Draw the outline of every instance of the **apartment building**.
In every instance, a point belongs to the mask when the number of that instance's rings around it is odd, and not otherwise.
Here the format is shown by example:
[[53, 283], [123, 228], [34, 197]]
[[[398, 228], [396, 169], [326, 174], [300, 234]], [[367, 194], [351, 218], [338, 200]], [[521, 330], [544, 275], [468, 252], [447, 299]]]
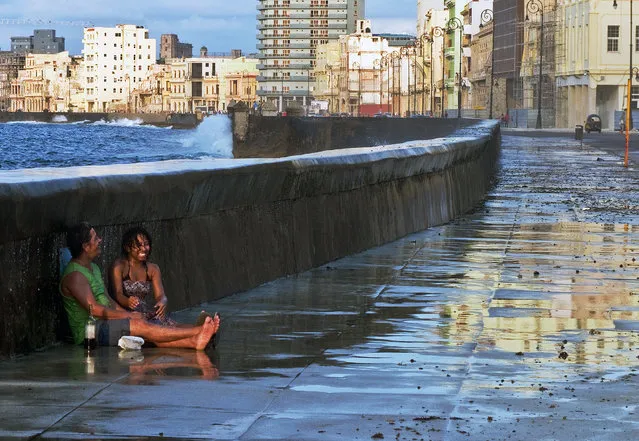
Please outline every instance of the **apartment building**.
[[156, 62], [156, 40], [149, 38], [149, 31], [143, 27], [130, 24], [121, 24], [111, 28], [103, 27], [92, 27], [84, 29], [84, 48], [82, 52], [85, 58], [85, 97], [87, 112], [106, 112], [129, 111], [131, 106], [130, 98], [131, 92], [148, 76]]
[[174, 58], [189, 58], [193, 56], [193, 48], [192, 44], [179, 41], [179, 37], [175, 34], [162, 34], [160, 40], [160, 58], [166, 60]]
[[[226, 111], [229, 105], [242, 100], [251, 106], [257, 99], [257, 59], [242, 56], [236, 51], [235, 55], [203, 57], [169, 60], [170, 72], [167, 90], [169, 98], [168, 103], [168, 110], [180, 113], [201, 111], [210, 112]], [[207, 51], [202, 49], [201, 54], [206, 55]]]
[[76, 72], [80, 64], [78, 59], [70, 57], [67, 51], [54, 54], [28, 54], [25, 59], [25, 64], [23, 69], [19, 71], [18, 77], [11, 82], [11, 111], [40, 112], [44, 111], [53, 112], [63, 112], [70, 111], [80, 106], [78, 99], [78, 91], [82, 89], [76, 78]]
[[[558, 1], [558, 20], [556, 81], [557, 91], [557, 127], [573, 127], [577, 124], [584, 124], [587, 114], [594, 113], [601, 115], [603, 129], [618, 129], [622, 113], [627, 108], [628, 80], [632, 79], [631, 96], [631, 106], [635, 128], [639, 125], [639, 82], [636, 77], [639, 58], [639, 7], [635, 7], [631, 17], [629, 2], [620, 1], [600, 2], [585, 0], [579, 0], [574, 2]], [[630, 71], [631, 60], [634, 68]]]
[[258, 12], [257, 19], [259, 60], [258, 95], [262, 101], [275, 102], [279, 111], [283, 111], [290, 100], [300, 101], [302, 105], [308, 106], [313, 96], [312, 86], [314, 83], [313, 72], [316, 66], [315, 57], [318, 45], [337, 40], [339, 36], [355, 32], [358, 19], [364, 18], [365, 0], [259, 0], [257, 6]]
[[23, 54], [19, 54], [9, 51], [0, 51], [0, 111], [6, 111], [10, 110], [11, 82], [18, 77], [18, 72], [25, 67], [25, 57]]
[[53, 54], [65, 51], [65, 41], [64, 37], [56, 37], [56, 30], [50, 29], [34, 29], [34, 35], [26, 37], [11, 37], [11, 51], [17, 54], [25, 54], [29, 53], [42, 54]]

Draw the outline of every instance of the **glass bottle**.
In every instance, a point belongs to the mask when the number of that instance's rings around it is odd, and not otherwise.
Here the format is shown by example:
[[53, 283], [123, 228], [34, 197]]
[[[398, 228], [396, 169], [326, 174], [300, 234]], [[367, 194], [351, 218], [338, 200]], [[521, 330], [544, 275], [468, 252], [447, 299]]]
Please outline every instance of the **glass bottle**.
[[84, 346], [87, 351], [91, 351], [97, 347], [96, 331], [97, 325], [96, 319], [93, 316], [93, 305], [89, 305], [89, 316], [85, 325], [85, 333]]

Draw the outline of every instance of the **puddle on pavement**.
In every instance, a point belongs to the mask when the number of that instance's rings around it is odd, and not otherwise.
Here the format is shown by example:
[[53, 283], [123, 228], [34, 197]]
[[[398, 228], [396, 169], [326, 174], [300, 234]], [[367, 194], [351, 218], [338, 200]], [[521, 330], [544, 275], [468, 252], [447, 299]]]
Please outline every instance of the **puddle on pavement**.
[[[629, 176], [614, 180], [615, 196], [611, 197], [611, 183], [594, 154], [574, 155], [539, 149], [530, 138], [505, 136], [498, 184], [476, 210], [449, 224], [417, 233], [396, 242], [330, 263], [308, 272], [278, 280], [203, 307], [221, 312], [223, 321], [217, 350], [200, 356], [143, 350], [143, 360], [99, 362], [92, 368], [96, 374], [128, 374], [128, 384], [152, 384], [160, 378], [184, 377], [205, 379], [287, 377], [292, 381], [301, 370], [313, 366], [333, 380], [357, 381], [357, 371], [378, 372], [393, 388], [403, 389], [402, 379], [416, 374], [428, 374], [433, 381], [445, 382], [468, 375], [469, 364], [485, 363], [498, 368], [529, 369], [541, 378], [575, 374], [574, 366], [594, 366], [605, 371], [638, 366], [639, 349], [639, 213], [634, 180]], [[586, 201], [596, 201], [604, 209], [606, 200], [614, 202], [614, 222], [609, 222], [612, 215], [583, 209]], [[559, 171], [569, 156], [576, 175], [560, 175]], [[564, 140], [556, 145], [567, 150], [575, 143]], [[359, 390], [366, 385], [352, 385]]]

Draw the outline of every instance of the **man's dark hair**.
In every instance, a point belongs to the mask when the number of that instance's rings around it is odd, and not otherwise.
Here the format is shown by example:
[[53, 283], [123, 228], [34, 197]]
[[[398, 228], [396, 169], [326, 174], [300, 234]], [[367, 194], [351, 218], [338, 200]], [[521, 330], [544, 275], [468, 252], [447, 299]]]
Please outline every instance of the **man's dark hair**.
[[150, 256], [152, 249], [152, 238], [149, 232], [145, 228], [138, 226], [131, 228], [124, 233], [122, 240], [121, 248], [121, 252], [123, 257], [128, 257], [128, 252], [127, 248], [131, 248], [137, 245], [141, 245], [137, 239], [140, 235], [144, 237], [148, 240], [149, 246], [149, 252], [147, 257]]
[[67, 245], [70, 251], [73, 258], [79, 257], [83, 249], [83, 245], [91, 240], [91, 235], [90, 233], [93, 228], [88, 222], [81, 222], [80, 224], [70, 227], [67, 232]]

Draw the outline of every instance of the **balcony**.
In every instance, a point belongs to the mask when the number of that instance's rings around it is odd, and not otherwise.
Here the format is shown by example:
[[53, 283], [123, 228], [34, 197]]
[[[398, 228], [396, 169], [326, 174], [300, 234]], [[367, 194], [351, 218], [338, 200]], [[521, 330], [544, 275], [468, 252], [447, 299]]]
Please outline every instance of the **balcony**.
[[257, 90], [257, 95], [260, 96], [268, 96], [270, 97], [279, 96], [283, 93], [280, 91], [273, 91]]
[[289, 66], [290, 69], [300, 69], [304, 70], [313, 69], [315, 68], [309, 63], [310, 64], [303, 64], [291, 63]]
[[313, 76], [301, 75], [291, 75], [289, 79], [290, 82], [308, 82], [312, 83], [315, 82], [315, 78]]
[[445, 54], [446, 58], [455, 58], [456, 48], [454, 47], [449, 47], [445, 49]]

